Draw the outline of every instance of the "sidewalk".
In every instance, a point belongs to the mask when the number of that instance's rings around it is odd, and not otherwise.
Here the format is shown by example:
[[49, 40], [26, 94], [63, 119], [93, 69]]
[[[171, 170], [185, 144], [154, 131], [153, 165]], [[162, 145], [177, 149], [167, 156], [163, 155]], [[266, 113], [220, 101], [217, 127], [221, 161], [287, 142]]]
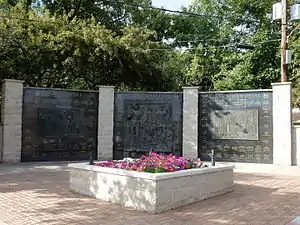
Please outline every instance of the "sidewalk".
[[197, 224], [202, 225], [233, 225], [237, 224], [252, 225], [284, 225], [300, 215], [300, 168], [286, 168], [269, 165], [243, 164], [236, 164], [234, 192], [164, 213], [155, 215], [129, 210], [113, 204], [109, 204], [99, 200], [68, 192], [68, 175], [66, 163], [40, 163], [34, 164], [0, 165], [0, 220], [8, 225], [148, 225], [192, 225]]

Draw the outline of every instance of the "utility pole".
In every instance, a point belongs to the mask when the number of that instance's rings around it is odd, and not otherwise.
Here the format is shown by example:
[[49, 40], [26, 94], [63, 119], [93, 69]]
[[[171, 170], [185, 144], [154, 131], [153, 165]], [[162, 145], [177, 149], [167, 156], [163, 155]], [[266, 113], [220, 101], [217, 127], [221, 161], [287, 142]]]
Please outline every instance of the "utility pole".
[[282, 0], [282, 27], [281, 32], [282, 30], [281, 48], [281, 82], [287, 82], [287, 80], [288, 64], [286, 63], [286, 59], [287, 41], [287, 4], [287, 0]]

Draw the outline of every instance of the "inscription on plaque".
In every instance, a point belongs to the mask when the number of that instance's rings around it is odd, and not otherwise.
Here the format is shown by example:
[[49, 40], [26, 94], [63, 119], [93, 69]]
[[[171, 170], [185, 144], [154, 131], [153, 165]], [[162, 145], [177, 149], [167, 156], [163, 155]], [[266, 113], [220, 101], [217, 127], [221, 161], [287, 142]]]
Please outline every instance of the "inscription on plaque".
[[170, 104], [157, 104], [145, 103], [137, 104], [133, 101], [125, 102], [125, 116], [124, 120], [125, 124], [125, 136], [124, 147], [129, 151], [133, 151], [137, 150], [144, 152], [149, 152], [150, 149], [157, 152], [172, 152], [172, 147], [174, 139], [179, 137], [173, 134], [172, 111]]
[[213, 139], [222, 139], [251, 140], [258, 140], [258, 110], [245, 109], [247, 110], [216, 110], [211, 112], [210, 116], [212, 123], [212, 131], [211, 129]]
[[49, 161], [72, 160], [88, 160], [91, 154], [95, 157], [97, 152], [97, 138], [98, 104], [98, 92], [74, 91], [50, 89], [28, 88], [24, 88], [23, 106], [22, 143], [22, 161]]
[[137, 157], [151, 151], [156, 152], [169, 154], [170, 152], [181, 156], [182, 146], [182, 93], [134, 93], [127, 92], [123, 93], [115, 93], [115, 100], [114, 144], [114, 159], [121, 159], [124, 155], [132, 157]]
[[83, 124], [81, 120], [77, 120], [77, 118], [81, 118], [83, 116], [81, 111], [78, 109], [67, 109], [61, 108], [53, 109], [43, 108], [39, 108], [38, 111], [39, 130], [43, 135], [45, 137], [56, 137], [60, 135], [62, 136], [67, 135], [69, 136], [82, 135], [82, 133], [85, 133], [87, 128], [90, 124]]
[[215, 149], [216, 161], [242, 162], [272, 163], [273, 159], [272, 149], [273, 147], [273, 138], [272, 134], [273, 130], [272, 121], [272, 92], [268, 91], [242, 91], [238, 92], [208, 92], [199, 94], [199, 128], [198, 137], [199, 157], [203, 160], [210, 160], [209, 154]]

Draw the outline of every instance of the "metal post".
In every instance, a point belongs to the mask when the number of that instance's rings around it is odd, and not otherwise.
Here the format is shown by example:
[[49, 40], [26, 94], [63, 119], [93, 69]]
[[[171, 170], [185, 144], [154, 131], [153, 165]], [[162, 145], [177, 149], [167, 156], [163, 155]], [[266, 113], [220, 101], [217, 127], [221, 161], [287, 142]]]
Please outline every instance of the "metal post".
[[89, 164], [92, 165], [94, 164], [93, 156], [93, 152], [91, 151], [90, 153]]
[[212, 150], [211, 157], [211, 166], [215, 166], [215, 150]]
[[282, 0], [282, 30], [281, 49], [281, 82], [287, 82], [287, 78], [288, 66], [286, 62], [286, 58], [287, 42], [287, 0]]

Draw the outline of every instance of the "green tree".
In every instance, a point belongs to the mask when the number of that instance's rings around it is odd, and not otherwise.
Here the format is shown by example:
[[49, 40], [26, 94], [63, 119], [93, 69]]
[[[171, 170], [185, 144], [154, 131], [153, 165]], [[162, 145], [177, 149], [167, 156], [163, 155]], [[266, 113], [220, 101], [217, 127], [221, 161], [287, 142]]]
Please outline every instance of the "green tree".
[[121, 87], [127, 87], [131, 89], [143, 89], [148, 90], [172, 88], [172, 84], [168, 84], [168, 77], [160, 65], [168, 51], [164, 52], [151, 52], [151, 49], [166, 48], [162, 45], [151, 41], [154, 32], [147, 29], [127, 26], [121, 30], [123, 35], [118, 36], [112, 31], [105, 28], [93, 19], [80, 20], [75, 18], [71, 20], [66, 14], [54, 16], [46, 12], [38, 13], [32, 10], [28, 12], [19, 5], [11, 6], [9, 13], [2, 12], [0, 23], [0, 70], [1, 78], [24, 79], [25, 83], [32, 86], [82, 88], [95, 89], [99, 84], [114, 85]]
[[[195, 0], [188, 11], [200, 14], [205, 14], [207, 18], [205, 21], [211, 22], [209, 30], [195, 31], [189, 30], [187, 35], [194, 36], [194, 39], [207, 38], [201, 45], [214, 46], [228, 46], [228, 48], [219, 51], [211, 58], [211, 53], [207, 52], [197, 55], [197, 61], [206, 65], [205, 73], [212, 81], [213, 89], [220, 90], [270, 88], [272, 82], [278, 82], [280, 79], [280, 24], [274, 23], [266, 15], [271, 12], [272, 6], [276, 1], [272, 0], [263, 1], [257, 0], [245, 1], [247, 0], [224, 0], [220, 1], [214, 0]], [[299, 31], [294, 33], [294, 37], [290, 41], [290, 48], [293, 49], [293, 64], [290, 68], [289, 75], [289, 80], [293, 82], [294, 105], [299, 104], [299, 66], [297, 62], [299, 59], [298, 48], [299, 50]], [[249, 44], [255, 47], [253, 50], [242, 50], [237, 48], [238, 44]], [[190, 64], [191, 70], [195, 66], [194, 62]], [[217, 40], [210, 40], [212, 35]], [[205, 64], [205, 60], [212, 62]], [[218, 63], [212, 63], [215, 59]], [[193, 53], [194, 49], [189, 51]]]

